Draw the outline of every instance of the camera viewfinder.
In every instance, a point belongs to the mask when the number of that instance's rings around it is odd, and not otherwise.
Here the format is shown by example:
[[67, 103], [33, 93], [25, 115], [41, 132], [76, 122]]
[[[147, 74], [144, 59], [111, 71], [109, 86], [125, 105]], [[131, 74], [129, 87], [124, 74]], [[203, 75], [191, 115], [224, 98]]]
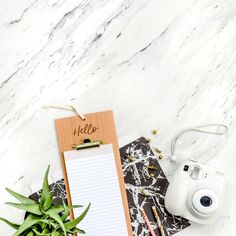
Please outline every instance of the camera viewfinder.
[[189, 168], [188, 164], [187, 166], [186, 164], [183, 169], [183, 170], [187, 172]]

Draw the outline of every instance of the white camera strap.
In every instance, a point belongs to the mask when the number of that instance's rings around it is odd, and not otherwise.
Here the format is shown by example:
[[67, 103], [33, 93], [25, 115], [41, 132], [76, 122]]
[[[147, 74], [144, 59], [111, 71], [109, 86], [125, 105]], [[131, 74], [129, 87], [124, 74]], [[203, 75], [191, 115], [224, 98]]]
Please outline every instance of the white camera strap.
[[[210, 124], [198, 126], [191, 128], [186, 129], [181, 131], [172, 139], [171, 146], [171, 156], [169, 157], [172, 162], [176, 161], [177, 159], [176, 155], [175, 154], [176, 145], [179, 138], [184, 134], [191, 131], [207, 134], [218, 135], [223, 135], [227, 134], [229, 129], [228, 126], [224, 125], [225, 124], [221, 124], [215, 123], [217, 124]], [[207, 130], [207, 128], [211, 128], [213, 127], [217, 129], [215, 131]]]

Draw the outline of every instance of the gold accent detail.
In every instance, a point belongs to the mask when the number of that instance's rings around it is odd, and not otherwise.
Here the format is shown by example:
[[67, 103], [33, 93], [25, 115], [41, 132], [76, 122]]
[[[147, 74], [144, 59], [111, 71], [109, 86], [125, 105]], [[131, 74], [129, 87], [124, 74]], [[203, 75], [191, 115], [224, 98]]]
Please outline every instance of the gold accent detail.
[[146, 141], [149, 143], [152, 141], [151, 138], [146, 138]]
[[157, 135], [158, 134], [158, 130], [153, 130], [152, 133], [153, 135]]
[[165, 236], [166, 235], [162, 224], [156, 208], [155, 206], [152, 206], [152, 210], [154, 214], [156, 220], [158, 224], [159, 230], [160, 228], [161, 236]]
[[77, 150], [89, 148], [94, 147], [100, 147], [101, 144], [103, 144], [103, 141], [99, 140], [93, 140], [93, 141], [89, 139], [85, 139], [84, 141], [78, 144], [74, 144], [73, 143], [72, 148]]

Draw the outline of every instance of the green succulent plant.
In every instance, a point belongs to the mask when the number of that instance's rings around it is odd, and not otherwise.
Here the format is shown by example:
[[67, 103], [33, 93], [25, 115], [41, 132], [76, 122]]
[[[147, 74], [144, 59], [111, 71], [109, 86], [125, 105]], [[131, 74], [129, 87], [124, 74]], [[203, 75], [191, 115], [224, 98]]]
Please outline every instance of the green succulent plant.
[[85, 234], [83, 230], [78, 228], [77, 226], [83, 219], [86, 215], [90, 207], [90, 203], [80, 216], [75, 219], [71, 220], [69, 218], [70, 213], [73, 208], [83, 207], [79, 205], [67, 206], [63, 201], [63, 205], [52, 205], [54, 193], [50, 192], [48, 180], [48, 176], [50, 168], [50, 166], [48, 166], [44, 177], [42, 193], [39, 202], [32, 199], [26, 197], [11, 190], [7, 188], [6, 189], [11, 195], [17, 199], [21, 203], [13, 203], [9, 202], [5, 204], [23, 210], [28, 214], [24, 221], [21, 225], [13, 223], [1, 217], [0, 220], [17, 230], [12, 236], [67, 236], [72, 235], [76, 233]]

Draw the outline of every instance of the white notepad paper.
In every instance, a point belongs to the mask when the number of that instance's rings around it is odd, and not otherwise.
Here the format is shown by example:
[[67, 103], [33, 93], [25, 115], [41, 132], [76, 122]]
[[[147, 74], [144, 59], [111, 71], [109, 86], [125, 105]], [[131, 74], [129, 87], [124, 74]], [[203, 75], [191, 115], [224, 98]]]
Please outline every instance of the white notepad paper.
[[[81, 150], [65, 151], [64, 155], [72, 202], [75, 205], [80, 205], [87, 206], [91, 201], [91, 206], [89, 211], [84, 220], [80, 223], [78, 227], [86, 231], [86, 236], [127, 236], [128, 234], [120, 189], [113, 149], [111, 144], [107, 144], [100, 147]], [[74, 210], [75, 217], [79, 216], [85, 208], [81, 209], [80, 208]]]

